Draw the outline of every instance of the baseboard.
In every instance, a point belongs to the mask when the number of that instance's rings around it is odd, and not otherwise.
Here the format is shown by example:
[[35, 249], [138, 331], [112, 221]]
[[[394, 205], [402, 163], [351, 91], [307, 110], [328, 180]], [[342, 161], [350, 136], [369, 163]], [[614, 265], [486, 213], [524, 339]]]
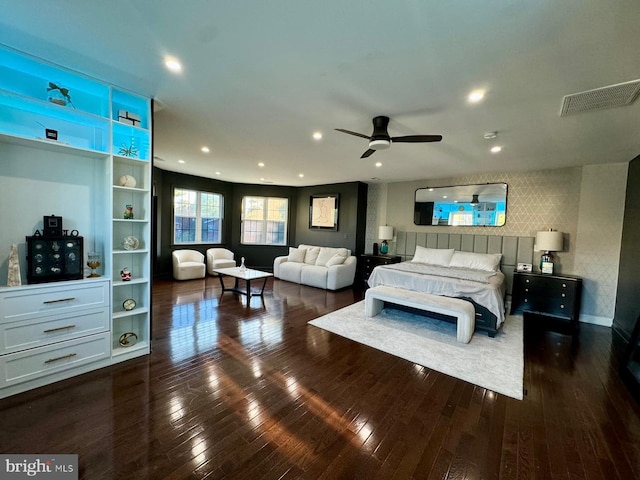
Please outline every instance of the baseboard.
[[612, 327], [613, 323], [613, 319], [611, 318], [596, 316], [580, 314], [579, 319], [580, 322], [585, 323], [608, 327]]

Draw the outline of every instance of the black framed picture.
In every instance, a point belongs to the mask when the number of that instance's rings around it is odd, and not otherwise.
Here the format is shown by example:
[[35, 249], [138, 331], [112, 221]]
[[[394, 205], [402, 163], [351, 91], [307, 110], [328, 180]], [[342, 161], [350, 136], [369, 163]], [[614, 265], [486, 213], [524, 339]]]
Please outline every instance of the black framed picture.
[[310, 200], [309, 229], [315, 229], [338, 231], [339, 194], [324, 194], [322, 195], [311, 195]]

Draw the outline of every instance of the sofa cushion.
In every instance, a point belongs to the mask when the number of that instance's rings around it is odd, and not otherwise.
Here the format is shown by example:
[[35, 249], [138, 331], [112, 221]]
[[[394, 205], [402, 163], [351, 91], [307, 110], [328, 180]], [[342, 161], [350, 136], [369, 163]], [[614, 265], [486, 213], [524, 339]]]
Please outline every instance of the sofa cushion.
[[336, 265], [340, 265], [343, 264], [347, 257], [339, 254], [335, 254], [334, 256], [329, 259], [326, 263], [326, 266], [329, 267]]
[[305, 250], [292, 247], [290, 247], [289, 250], [288, 261], [290, 262], [303, 263], [305, 258]]
[[315, 265], [318, 256], [320, 251], [320, 247], [307, 247], [305, 250], [305, 256], [304, 263], [310, 265]]
[[287, 261], [280, 264], [279, 269], [279, 278], [288, 281], [296, 283], [301, 283], [301, 273], [303, 269], [308, 267], [303, 263], [291, 262]]
[[320, 251], [315, 263], [316, 266], [326, 266], [328, 261], [335, 255], [338, 254], [346, 258], [348, 255], [348, 249], [344, 248], [324, 247], [320, 247]]
[[327, 285], [327, 277], [328, 271], [327, 267], [323, 266], [312, 266], [306, 265], [302, 268], [301, 275], [301, 283], [305, 285], [326, 289]]

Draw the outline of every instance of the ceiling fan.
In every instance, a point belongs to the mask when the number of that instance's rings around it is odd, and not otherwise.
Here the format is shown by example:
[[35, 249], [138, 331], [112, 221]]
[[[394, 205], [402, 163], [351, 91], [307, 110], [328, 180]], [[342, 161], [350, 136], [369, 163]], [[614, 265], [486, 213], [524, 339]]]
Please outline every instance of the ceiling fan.
[[373, 154], [376, 150], [380, 150], [388, 148], [392, 142], [416, 143], [429, 142], [438, 142], [442, 140], [442, 135], [415, 135], [394, 137], [390, 137], [387, 130], [389, 122], [389, 117], [383, 116], [378, 116], [373, 119], [373, 132], [371, 136], [343, 129], [335, 129], [336, 131], [360, 137], [369, 139], [369, 149], [362, 154], [361, 158], [366, 158]]

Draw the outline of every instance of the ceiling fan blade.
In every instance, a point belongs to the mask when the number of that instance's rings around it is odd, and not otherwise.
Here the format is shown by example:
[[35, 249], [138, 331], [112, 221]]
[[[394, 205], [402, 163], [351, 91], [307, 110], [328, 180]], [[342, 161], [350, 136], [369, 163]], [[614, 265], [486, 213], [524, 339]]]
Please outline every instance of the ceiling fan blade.
[[364, 152], [360, 158], [366, 158], [372, 155], [372, 154], [376, 151], [372, 149], [369, 149], [365, 152]]
[[425, 142], [438, 142], [442, 140], [442, 135], [413, 135], [409, 136], [391, 137], [392, 142], [416, 143]]
[[348, 134], [356, 136], [363, 138], [370, 139], [370, 137], [366, 135], [359, 133], [343, 129], [334, 129], [337, 131]]

